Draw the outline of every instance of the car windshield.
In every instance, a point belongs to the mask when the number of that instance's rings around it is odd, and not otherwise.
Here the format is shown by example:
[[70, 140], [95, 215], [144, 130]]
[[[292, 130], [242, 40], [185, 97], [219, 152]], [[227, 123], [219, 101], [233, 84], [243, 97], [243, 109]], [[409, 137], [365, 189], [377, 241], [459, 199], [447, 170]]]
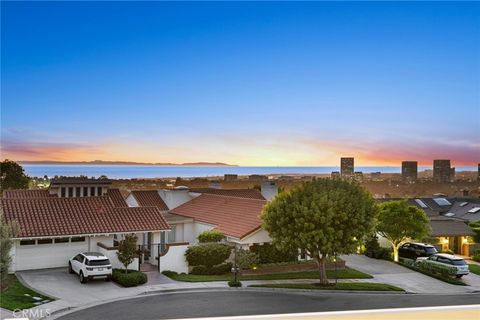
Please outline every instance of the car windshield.
[[428, 254], [433, 254], [437, 253], [437, 252], [436, 248], [432, 247], [426, 247], [425, 249]]
[[451, 260], [453, 265], [465, 265], [467, 264], [463, 259], [460, 259], [456, 260]]
[[110, 264], [110, 261], [108, 259], [105, 259], [101, 260], [89, 260], [88, 265], [91, 266], [105, 266]]

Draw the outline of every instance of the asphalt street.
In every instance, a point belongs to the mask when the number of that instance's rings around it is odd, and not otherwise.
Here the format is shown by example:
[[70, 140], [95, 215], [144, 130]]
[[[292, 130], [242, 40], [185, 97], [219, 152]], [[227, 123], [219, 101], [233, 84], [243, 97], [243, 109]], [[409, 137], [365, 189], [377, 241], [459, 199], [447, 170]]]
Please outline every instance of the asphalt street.
[[70, 313], [58, 318], [62, 320], [105, 319], [125, 320], [138, 319], [148, 320], [159, 319], [230, 316], [293, 313], [308, 312], [335, 311], [416, 307], [478, 304], [480, 300], [480, 294], [433, 295], [421, 294], [379, 294], [323, 292], [286, 291], [247, 289], [236, 290], [164, 293], [145, 296], [108, 303]]

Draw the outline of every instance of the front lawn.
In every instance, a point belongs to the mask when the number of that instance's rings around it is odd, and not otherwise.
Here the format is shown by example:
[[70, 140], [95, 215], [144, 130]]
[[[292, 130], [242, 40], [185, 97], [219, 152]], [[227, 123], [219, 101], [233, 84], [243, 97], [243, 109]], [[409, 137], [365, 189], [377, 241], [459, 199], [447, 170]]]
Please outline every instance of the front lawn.
[[[304, 271], [302, 272], [296, 272], [276, 273], [256, 275], [248, 275], [244, 276], [240, 275], [238, 277], [239, 281], [256, 280], [274, 280], [297, 279], [318, 279], [319, 275], [317, 271]], [[174, 280], [189, 282], [198, 282], [221, 281], [230, 281], [234, 278], [233, 274], [217, 275], [203, 275], [183, 274], [179, 274], [168, 272], [163, 273]], [[370, 275], [351, 268], [347, 268], [342, 270], [327, 270], [327, 275], [329, 279], [363, 279], [374, 278]]]
[[31, 308], [41, 304], [53, 301], [53, 299], [39, 294], [32, 290], [23, 286], [20, 282], [15, 275], [9, 275], [7, 281], [6, 288], [7, 289], [1, 292], [0, 307], [10, 310]]
[[480, 275], [480, 265], [474, 264], [469, 264], [469, 270], [470, 272], [475, 274]]
[[352, 283], [337, 283], [336, 285], [326, 286], [321, 286], [315, 283], [309, 284], [293, 284], [295, 283], [287, 284], [275, 284], [253, 285], [248, 286], [250, 287], [276, 288], [297, 289], [320, 290], [347, 290], [370, 291], [404, 291], [403, 289], [387, 284], [379, 283], [357, 282]]

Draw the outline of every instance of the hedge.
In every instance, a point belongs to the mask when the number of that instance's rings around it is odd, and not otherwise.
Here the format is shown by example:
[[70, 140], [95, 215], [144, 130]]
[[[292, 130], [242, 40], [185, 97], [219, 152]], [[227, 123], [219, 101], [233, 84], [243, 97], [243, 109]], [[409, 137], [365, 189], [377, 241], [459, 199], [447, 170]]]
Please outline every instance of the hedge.
[[417, 264], [417, 268], [422, 271], [429, 273], [434, 274], [441, 276], [445, 278], [449, 277], [453, 277], [456, 275], [457, 271], [456, 267], [438, 264], [428, 260], [424, 260]]
[[146, 283], [148, 279], [146, 274], [139, 271], [133, 270], [128, 270], [128, 274], [127, 272], [126, 274], [124, 269], [113, 269], [112, 274], [112, 280], [124, 287], [133, 287]]
[[231, 272], [232, 267], [232, 263], [225, 263], [210, 267], [209, 267], [201, 265], [199, 266], [194, 266], [191, 271], [190, 274], [201, 275], [223, 275]]
[[285, 252], [277, 249], [274, 245], [270, 244], [265, 244], [261, 245], [257, 244], [252, 245], [249, 250], [257, 254], [259, 258], [259, 262], [262, 264], [270, 263], [289, 262], [294, 262], [297, 260], [298, 252], [296, 249]]
[[198, 237], [197, 237], [200, 243], [219, 242], [224, 238], [224, 236], [220, 231], [216, 230], [208, 230], [210, 231], [205, 231], [199, 234]]
[[232, 249], [229, 245], [225, 244], [217, 243], [207, 243], [194, 246], [188, 248], [185, 254], [187, 260], [190, 266], [200, 266], [212, 267], [216, 265], [222, 264], [225, 260], [229, 258]]

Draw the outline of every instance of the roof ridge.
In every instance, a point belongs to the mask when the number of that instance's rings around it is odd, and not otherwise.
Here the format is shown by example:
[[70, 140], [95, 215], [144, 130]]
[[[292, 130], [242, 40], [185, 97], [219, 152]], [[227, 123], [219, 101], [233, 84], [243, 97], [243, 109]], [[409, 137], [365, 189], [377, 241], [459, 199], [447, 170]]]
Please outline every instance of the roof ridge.
[[[267, 200], [265, 199], [259, 199], [244, 197], [234, 196], [228, 195], [224, 195], [205, 193], [203, 193], [199, 196], [191, 200], [192, 201], [203, 196], [211, 196], [216, 197], [231, 198], [238, 199], [251, 200], [256, 201], [267, 202]], [[186, 202], [187, 203], [191, 201]]]

